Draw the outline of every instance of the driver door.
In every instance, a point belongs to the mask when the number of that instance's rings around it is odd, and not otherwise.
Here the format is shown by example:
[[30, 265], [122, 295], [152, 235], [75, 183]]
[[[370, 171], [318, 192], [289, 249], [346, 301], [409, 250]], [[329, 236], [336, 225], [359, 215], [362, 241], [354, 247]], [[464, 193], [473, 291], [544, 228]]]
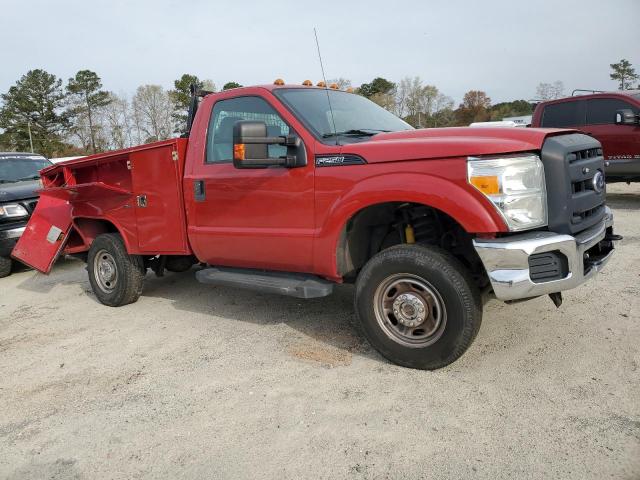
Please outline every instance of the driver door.
[[[191, 193], [194, 197], [190, 204], [192, 214], [189, 223], [189, 237], [198, 258], [212, 265], [217, 265], [290, 271], [310, 271], [312, 263], [312, 247], [314, 232], [314, 166], [312, 161], [303, 167], [293, 168], [278, 167], [254, 169], [236, 169], [232, 164], [233, 146], [233, 125], [240, 120], [255, 120], [267, 123], [268, 135], [284, 135], [295, 133], [273, 106], [260, 96], [245, 96], [219, 100], [214, 104], [208, 127], [204, 159], [193, 166]], [[268, 156], [275, 157], [286, 154], [286, 147], [271, 144]], [[314, 158], [308, 151], [307, 158]]]

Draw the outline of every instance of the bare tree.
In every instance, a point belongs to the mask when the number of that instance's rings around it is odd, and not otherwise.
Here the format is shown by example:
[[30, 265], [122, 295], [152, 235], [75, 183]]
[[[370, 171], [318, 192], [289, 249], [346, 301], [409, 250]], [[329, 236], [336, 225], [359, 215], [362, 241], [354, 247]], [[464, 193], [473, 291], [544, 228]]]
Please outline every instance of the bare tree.
[[104, 123], [107, 131], [107, 138], [110, 147], [118, 149], [125, 148], [131, 146], [135, 143], [132, 114], [130, 103], [126, 97], [110, 93], [110, 103], [105, 108], [103, 112]]
[[337, 84], [337, 85], [340, 90], [344, 90], [353, 86], [350, 80], [342, 77], [338, 78], [328, 80], [328, 85], [330, 85], [334, 83]]
[[134, 114], [134, 118], [137, 130], [144, 136], [143, 142], [146, 143], [169, 138], [172, 131], [172, 105], [168, 94], [160, 85], [141, 85], [137, 90], [133, 98], [132, 103]]
[[539, 83], [536, 89], [536, 99], [544, 101], [549, 100], [560, 98], [564, 96], [564, 85], [562, 81], [557, 80], [553, 83], [545, 83], [543, 82]]

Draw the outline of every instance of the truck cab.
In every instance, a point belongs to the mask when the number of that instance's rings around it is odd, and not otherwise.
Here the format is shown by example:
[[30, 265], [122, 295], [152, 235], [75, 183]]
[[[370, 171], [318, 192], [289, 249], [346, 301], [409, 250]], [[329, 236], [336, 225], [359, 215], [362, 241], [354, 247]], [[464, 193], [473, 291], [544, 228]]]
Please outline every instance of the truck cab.
[[201, 283], [309, 298], [328, 296], [337, 283], [354, 283], [356, 317], [371, 344], [385, 357], [408, 368], [437, 369], [457, 360], [472, 343], [481, 325], [483, 303], [490, 297], [509, 302], [549, 295], [558, 307], [562, 291], [581, 285], [602, 270], [613, 253], [613, 216], [605, 204], [604, 163], [600, 142], [575, 130], [482, 128], [416, 129], [362, 96], [323, 86], [287, 85], [278, 81], [273, 85], [239, 88], [218, 93], [194, 92], [189, 125], [184, 137], [61, 163], [42, 170], [42, 198], [12, 256], [44, 272], [50, 271], [57, 256], [67, 253], [85, 254], [90, 283], [97, 298], [107, 306], [119, 306], [136, 301], [143, 291], [146, 272], [185, 271], [197, 262], [196, 277]]
[[[640, 94], [640, 90], [628, 90], [630, 91], [602, 92], [576, 96], [538, 103], [533, 115], [532, 127], [553, 128], [572, 128], [580, 130], [596, 138], [602, 145], [604, 153], [607, 182], [640, 181]], [[621, 111], [620, 121], [615, 120]]]

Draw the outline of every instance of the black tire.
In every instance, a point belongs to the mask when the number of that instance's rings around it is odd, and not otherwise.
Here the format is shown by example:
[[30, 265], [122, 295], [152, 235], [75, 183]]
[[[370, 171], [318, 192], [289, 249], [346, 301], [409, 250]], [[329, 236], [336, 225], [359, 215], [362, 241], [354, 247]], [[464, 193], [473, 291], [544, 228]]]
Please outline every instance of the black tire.
[[167, 256], [166, 260], [165, 269], [171, 272], [180, 273], [185, 272], [191, 269], [191, 268], [195, 263], [195, 259], [191, 256]]
[[391, 361], [399, 365], [412, 368], [430, 370], [441, 368], [457, 360], [469, 347], [478, 333], [482, 319], [482, 306], [480, 293], [466, 268], [454, 257], [443, 249], [414, 245], [398, 245], [382, 251], [371, 259], [361, 271], [356, 282], [355, 305], [356, 313], [364, 334], [374, 348]]
[[12, 261], [10, 257], [8, 257], [0, 256], [0, 278], [3, 278], [9, 276], [11, 272], [12, 268]]
[[90, 248], [87, 260], [87, 268], [92, 289], [99, 301], [105, 305], [115, 307], [133, 303], [138, 299], [142, 292], [146, 270], [141, 256], [128, 254], [120, 234], [109, 233], [100, 235], [94, 240]]

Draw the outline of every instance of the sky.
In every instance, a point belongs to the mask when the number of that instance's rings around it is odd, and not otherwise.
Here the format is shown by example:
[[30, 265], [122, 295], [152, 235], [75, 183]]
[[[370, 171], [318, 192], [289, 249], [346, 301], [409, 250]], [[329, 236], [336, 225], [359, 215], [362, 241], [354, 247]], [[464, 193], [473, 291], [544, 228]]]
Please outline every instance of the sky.
[[494, 102], [534, 98], [537, 83], [563, 80], [567, 95], [575, 88], [614, 90], [617, 84], [609, 79], [610, 64], [628, 58], [640, 74], [640, 0], [483, 0], [361, 1], [149, 0], [0, 0], [0, 92], [4, 92], [30, 69], [41, 68], [66, 80], [80, 69], [91, 69], [99, 74], [106, 90], [130, 94], [141, 84], [158, 84], [168, 88], [184, 72], [214, 81], [219, 88], [229, 80], [245, 85], [264, 84], [282, 77], [288, 84], [322, 80], [313, 31], [316, 27], [327, 78], [345, 77], [356, 86], [380, 76], [396, 82], [406, 76], [419, 76], [459, 103], [467, 90], [484, 89]]

